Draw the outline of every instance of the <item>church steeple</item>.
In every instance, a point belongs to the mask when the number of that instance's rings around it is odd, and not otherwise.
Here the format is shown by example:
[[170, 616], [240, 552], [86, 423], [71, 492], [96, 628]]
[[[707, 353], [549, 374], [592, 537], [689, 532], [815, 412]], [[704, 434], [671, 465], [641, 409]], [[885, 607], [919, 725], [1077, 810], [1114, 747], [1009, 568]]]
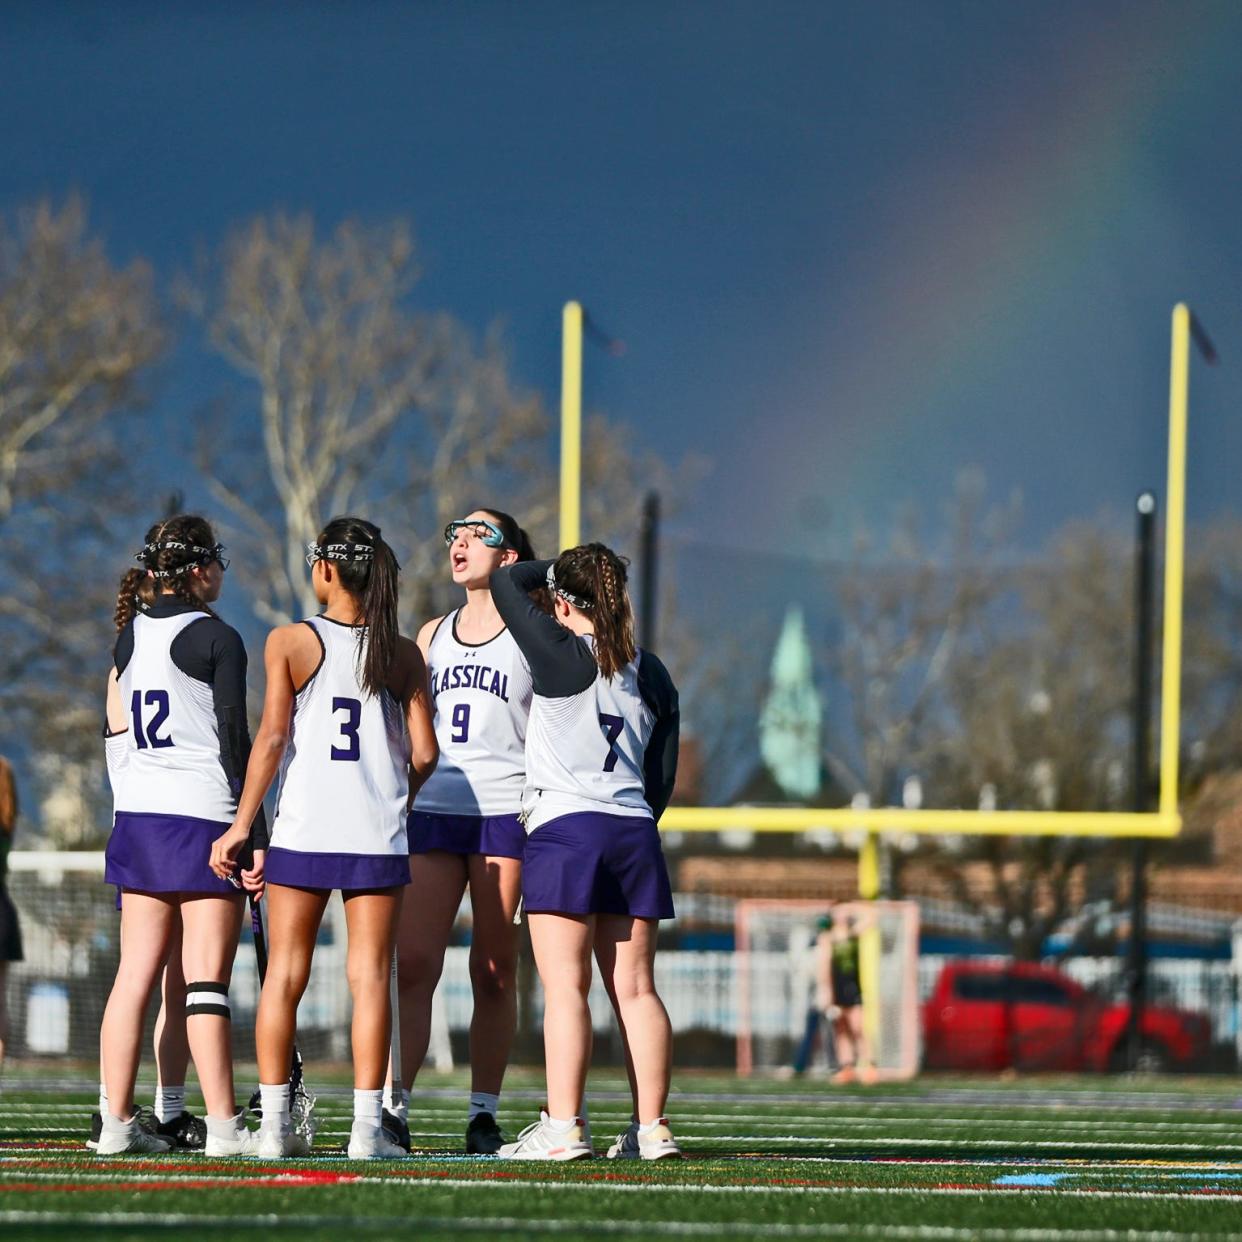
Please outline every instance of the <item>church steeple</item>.
[[783, 792], [792, 799], [810, 800], [820, 792], [822, 777], [822, 752], [821, 747], [822, 705], [814, 683], [813, 660], [801, 609], [795, 605], [788, 610], [773, 654], [770, 688], [760, 715], [760, 750], [765, 765]]

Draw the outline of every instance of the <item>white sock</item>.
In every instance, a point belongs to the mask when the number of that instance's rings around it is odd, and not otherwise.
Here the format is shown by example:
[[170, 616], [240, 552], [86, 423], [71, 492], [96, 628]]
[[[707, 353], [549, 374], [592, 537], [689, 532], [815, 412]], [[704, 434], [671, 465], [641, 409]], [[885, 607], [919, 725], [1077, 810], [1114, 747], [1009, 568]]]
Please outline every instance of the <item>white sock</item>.
[[99, 1113], [105, 1117], [109, 1114], [108, 1097], [105, 1086], [101, 1083], [99, 1089], [99, 1096], [98, 1100], [99, 1106]]
[[225, 1118], [217, 1118], [207, 1115], [206, 1122], [208, 1133], [212, 1136], [219, 1139], [235, 1139], [243, 1125], [242, 1114], [240, 1113], [231, 1117]]
[[390, 1092], [388, 1108], [390, 1112], [403, 1122], [408, 1122], [408, 1116], [410, 1097], [410, 1092], [403, 1088], [395, 1088]]
[[165, 1122], [178, 1118], [185, 1109], [186, 1089], [184, 1085], [174, 1086], [168, 1086], [160, 1084], [156, 1089], [154, 1102], [155, 1114], [159, 1122]]
[[263, 1128], [273, 1128], [288, 1129], [290, 1124], [290, 1089], [288, 1081], [274, 1085], [260, 1084], [262, 1122]]
[[573, 1127], [578, 1124], [578, 1118], [571, 1118], [566, 1120], [558, 1119], [549, 1116], [547, 1120], [548, 1126], [556, 1132], [561, 1133], [566, 1133]]
[[382, 1089], [367, 1090], [363, 1089], [354, 1089], [354, 1124], [363, 1124], [376, 1129], [380, 1128], [382, 1108]]
[[122, 1119], [114, 1116], [108, 1111], [104, 1111], [102, 1115], [102, 1130], [112, 1133], [123, 1132], [127, 1130], [133, 1122], [133, 1118], [127, 1119]]
[[638, 1127], [639, 1134], [644, 1136], [650, 1134], [659, 1124], [666, 1123], [663, 1118], [659, 1117], [652, 1121], [647, 1123], [640, 1123]]
[[484, 1092], [472, 1091], [470, 1097], [468, 1111], [468, 1123], [481, 1113], [488, 1113], [495, 1119], [498, 1115], [499, 1093], [493, 1094]]

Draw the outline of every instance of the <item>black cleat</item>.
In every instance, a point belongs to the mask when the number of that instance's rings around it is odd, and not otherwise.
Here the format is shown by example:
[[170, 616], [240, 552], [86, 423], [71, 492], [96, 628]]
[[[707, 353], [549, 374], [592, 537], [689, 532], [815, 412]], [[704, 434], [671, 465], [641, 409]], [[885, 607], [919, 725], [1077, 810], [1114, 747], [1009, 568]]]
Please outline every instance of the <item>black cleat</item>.
[[178, 1117], [155, 1124], [154, 1134], [171, 1141], [174, 1150], [188, 1150], [201, 1151], [206, 1147], [207, 1128], [204, 1120], [195, 1116], [184, 1110]]
[[90, 1136], [86, 1143], [87, 1148], [92, 1150], [96, 1149], [100, 1140], [102, 1132], [102, 1116], [99, 1110], [91, 1113], [90, 1130]]
[[466, 1132], [466, 1153], [476, 1155], [496, 1155], [505, 1139], [493, 1115], [482, 1111], [469, 1122]]
[[390, 1141], [398, 1145], [407, 1153], [411, 1151], [411, 1137], [407, 1122], [385, 1108], [382, 1112], [381, 1125], [381, 1131]]

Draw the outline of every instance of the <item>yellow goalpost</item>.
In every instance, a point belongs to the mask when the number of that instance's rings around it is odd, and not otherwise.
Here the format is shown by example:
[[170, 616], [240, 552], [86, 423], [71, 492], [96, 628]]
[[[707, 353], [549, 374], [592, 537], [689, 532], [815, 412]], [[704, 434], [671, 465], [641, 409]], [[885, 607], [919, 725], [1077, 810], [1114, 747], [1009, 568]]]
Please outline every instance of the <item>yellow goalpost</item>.
[[[742, 828], [758, 832], [803, 832], [811, 829], [832, 828], [866, 832], [860, 855], [860, 896], [875, 897], [879, 889], [878, 834], [883, 831], [929, 834], [965, 834], [1166, 838], [1180, 832], [1177, 792], [1179, 752], [1186, 454], [1190, 349], [1192, 334], [1210, 359], [1210, 348], [1184, 302], [1173, 309], [1169, 412], [1164, 583], [1164, 624], [1158, 809], [1151, 812], [984, 811], [963, 809], [853, 808], [669, 807], [662, 819], [662, 828], [686, 832]], [[582, 333], [583, 309], [572, 300], [564, 307], [563, 333], [561, 497], [561, 547], [573, 546], [580, 541]]]
[[[668, 807], [661, 820], [661, 828], [683, 832], [703, 832], [734, 828], [760, 832], [796, 833], [826, 828], [866, 833], [859, 851], [859, 896], [874, 901], [880, 894], [879, 833], [886, 831], [933, 835], [957, 834], [1139, 838], [1168, 838], [1179, 834], [1178, 785], [1184, 565], [1185, 490], [1190, 346], [1193, 336], [1208, 362], [1215, 360], [1211, 346], [1185, 303], [1178, 303], [1172, 313], [1164, 581], [1164, 619], [1158, 807], [1154, 812], [985, 811], [962, 809], [749, 807]], [[560, 546], [566, 548], [580, 543], [582, 339], [584, 308], [573, 300], [564, 306], [563, 337]], [[866, 935], [862, 947], [864, 995], [873, 994], [879, 968], [879, 947], [876, 935]], [[877, 1016], [874, 1004], [868, 1004], [867, 1027], [874, 1038]]]

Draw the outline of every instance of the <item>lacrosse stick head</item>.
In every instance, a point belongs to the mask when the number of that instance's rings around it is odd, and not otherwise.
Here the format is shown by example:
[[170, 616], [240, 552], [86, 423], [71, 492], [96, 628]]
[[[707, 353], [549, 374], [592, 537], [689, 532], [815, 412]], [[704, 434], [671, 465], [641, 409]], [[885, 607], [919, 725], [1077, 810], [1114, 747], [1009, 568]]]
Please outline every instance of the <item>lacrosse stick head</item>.
[[314, 1111], [316, 1103], [316, 1097], [307, 1086], [303, 1077], [300, 1057], [295, 1064], [290, 1083], [290, 1118], [293, 1131], [303, 1137], [308, 1145], [312, 1145], [317, 1131], [317, 1121]]

